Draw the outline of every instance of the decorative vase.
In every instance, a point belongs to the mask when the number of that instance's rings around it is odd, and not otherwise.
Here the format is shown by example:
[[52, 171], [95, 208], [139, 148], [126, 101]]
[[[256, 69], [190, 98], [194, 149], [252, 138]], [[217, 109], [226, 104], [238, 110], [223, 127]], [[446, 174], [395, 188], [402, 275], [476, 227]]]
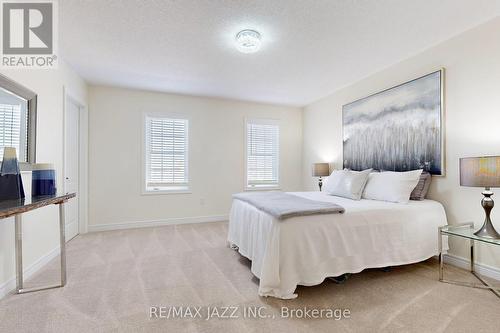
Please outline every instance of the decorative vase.
[[56, 195], [56, 187], [55, 172], [54, 168], [52, 164], [34, 164], [32, 172], [32, 196], [37, 196]]
[[5, 147], [4, 152], [1, 169], [0, 170], [0, 200], [10, 200], [21, 199], [25, 197], [25, 195], [20, 172], [15, 148], [9, 147]]

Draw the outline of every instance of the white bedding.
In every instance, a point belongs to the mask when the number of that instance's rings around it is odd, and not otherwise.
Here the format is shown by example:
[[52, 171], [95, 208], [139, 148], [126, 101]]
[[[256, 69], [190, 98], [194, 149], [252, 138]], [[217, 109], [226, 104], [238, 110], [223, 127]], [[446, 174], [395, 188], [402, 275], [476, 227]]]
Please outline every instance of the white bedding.
[[[440, 203], [431, 200], [411, 201], [407, 204], [394, 203], [371, 200], [363, 200], [357, 201], [329, 195], [319, 192], [294, 192], [293, 194], [314, 200], [338, 203], [345, 208], [345, 214], [333, 214], [295, 217], [281, 221], [277, 220], [247, 203], [234, 199], [231, 207], [229, 226], [228, 241], [238, 247], [240, 254], [252, 260], [251, 272], [260, 279], [259, 295], [288, 299], [296, 297], [295, 290], [298, 285], [310, 286], [320, 284], [326, 277], [337, 276], [346, 273], [355, 273], [367, 268], [383, 267], [420, 262], [438, 254], [438, 227], [447, 224], [444, 208]], [[447, 250], [447, 244], [442, 245]]]

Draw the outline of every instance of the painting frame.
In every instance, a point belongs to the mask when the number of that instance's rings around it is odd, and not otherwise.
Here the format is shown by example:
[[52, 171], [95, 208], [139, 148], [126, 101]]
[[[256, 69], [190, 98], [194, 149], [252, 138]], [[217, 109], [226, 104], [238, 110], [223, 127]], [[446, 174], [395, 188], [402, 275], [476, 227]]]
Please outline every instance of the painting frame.
[[[346, 126], [345, 117], [346, 109], [356, 103], [360, 103], [376, 97], [398, 89], [435, 74], [439, 73], [439, 110], [438, 114], [439, 120], [439, 157], [440, 167], [439, 172], [431, 172], [433, 176], [443, 177], [446, 176], [446, 144], [445, 139], [446, 135], [445, 130], [445, 116], [446, 112], [445, 89], [445, 76], [446, 72], [444, 67], [439, 68], [428, 72], [415, 78], [411, 79], [365, 96], [345, 104], [342, 107], [342, 168], [351, 168], [346, 161]], [[405, 171], [403, 170], [395, 170], [398, 171]], [[357, 170], [354, 167], [353, 170]]]

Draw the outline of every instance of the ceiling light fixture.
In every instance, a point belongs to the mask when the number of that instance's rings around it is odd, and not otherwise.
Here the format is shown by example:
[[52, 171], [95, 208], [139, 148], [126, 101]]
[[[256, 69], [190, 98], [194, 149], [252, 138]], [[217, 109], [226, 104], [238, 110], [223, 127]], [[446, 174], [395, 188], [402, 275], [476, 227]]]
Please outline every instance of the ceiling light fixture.
[[236, 46], [239, 51], [243, 53], [253, 53], [257, 52], [260, 48], [261, 44], [261, 36], [259, 32], [252, 30], [241, 30], [236, 36]]

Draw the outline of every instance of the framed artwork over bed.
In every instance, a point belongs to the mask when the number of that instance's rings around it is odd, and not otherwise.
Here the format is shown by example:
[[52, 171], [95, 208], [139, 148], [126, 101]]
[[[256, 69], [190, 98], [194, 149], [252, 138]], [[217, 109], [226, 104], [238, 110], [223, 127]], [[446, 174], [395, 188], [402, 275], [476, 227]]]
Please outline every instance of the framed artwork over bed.
[[402, 171], [413, 170], [422, 168], [434, 175], [445, 175], [444, 154], [444, 68], [415, 79], [352, 102], [343, 106], [343, 160], [344, 168], [355, 170], [363, 170], [369, 168], [392, 171]]

